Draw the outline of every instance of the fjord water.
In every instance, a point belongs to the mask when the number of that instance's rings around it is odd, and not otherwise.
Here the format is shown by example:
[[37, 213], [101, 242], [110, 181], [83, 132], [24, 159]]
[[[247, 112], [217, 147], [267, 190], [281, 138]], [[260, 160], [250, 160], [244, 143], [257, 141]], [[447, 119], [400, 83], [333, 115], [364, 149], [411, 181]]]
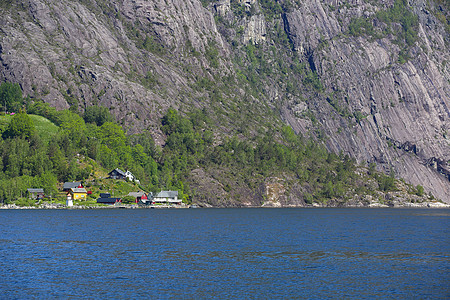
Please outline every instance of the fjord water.
[[55, 298], [296, 298], [450, 298], [449, 280], [450, 262], [450, 210], [446, 209], [229, 209], [55, 210], [0, 210], [0, 294], [2, 299]]

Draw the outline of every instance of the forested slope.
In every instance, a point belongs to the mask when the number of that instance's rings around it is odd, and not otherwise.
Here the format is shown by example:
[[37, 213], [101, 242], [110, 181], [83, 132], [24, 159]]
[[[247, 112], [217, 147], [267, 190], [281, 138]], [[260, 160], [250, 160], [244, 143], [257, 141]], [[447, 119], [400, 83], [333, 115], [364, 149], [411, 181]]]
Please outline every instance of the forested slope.
[[[0, 116], [0, 131], [2, 135], [0, 142], [0, 203], [23, 203], [28, 188], [44, 188], [47, 197], [62, 200], [66, 195], [58, 191], [64, 181], [81, 181], [86, 186], [104, 190], [107, 171], [117, 168], [130, 169], [139, 181], [138, 188], [148, 192], [157, 192], [163, 189], [176, 190], [186, 204], [193, 203], [206, 206], [291, 206], [319, 205], [336, 206], [381, 204], [400, 205], [407, 203], [422, 203], [434, 200], [434, 196], [425, 194], [422, 186], [415, 187], [395, 180], [393, 176], [389, 176], [376, 172], [373, 164], [367, 169], [359, 166], [347, 155], [338, 156], [328, 151], [313, 140], [296, 135], [289, 126], [284, 126], [281, 132], [268, 132], [249, 141], [240, 141], [236, 135], [229, 137], [219, 144], [214, 144], [213, 132], [208, 129], [211, 119], [203, 111], [195, 111], [186, 119], [171, 108], [161, 120], [162, 130], [167, 137], [166, 143], [162, 149], [158, 148], [148, 132], [126, 136], [121, 126], [113, 122], [110, 113], [103, 107], [91, 106], [82, 116], [67, 110], [57, 111], [46, 103], [39, 102], [27, 105], [28, 115], [23, 107], [18, 114]], [[117, 192], [122, 189], [116, 185], [108, 185]]]

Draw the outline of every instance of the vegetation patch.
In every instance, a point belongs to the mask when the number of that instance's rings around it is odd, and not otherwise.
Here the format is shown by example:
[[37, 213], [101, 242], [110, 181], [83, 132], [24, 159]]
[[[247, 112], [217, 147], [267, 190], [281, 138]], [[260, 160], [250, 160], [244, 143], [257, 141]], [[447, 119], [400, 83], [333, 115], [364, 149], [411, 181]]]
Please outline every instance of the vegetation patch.
[[[361, 17], [353, 19], [349, 24], [349, 34], [356, 36], [366, 35], [375, 39], [379, 39], [385, 37], [392, 36], [395, 43], [400, 46], [400, 51], [398, 61], [400, 63], [404, 63], [409, 60], [409, 47], [412, 47], [418, 38], [418, 19], [416, 15], [409, 10], [407, 0], [396, 0], [393, 5], [393, 6], [385, 10], [381, 10], [371, 17]], [[374, 23], [383, 24], [374, 28]]]

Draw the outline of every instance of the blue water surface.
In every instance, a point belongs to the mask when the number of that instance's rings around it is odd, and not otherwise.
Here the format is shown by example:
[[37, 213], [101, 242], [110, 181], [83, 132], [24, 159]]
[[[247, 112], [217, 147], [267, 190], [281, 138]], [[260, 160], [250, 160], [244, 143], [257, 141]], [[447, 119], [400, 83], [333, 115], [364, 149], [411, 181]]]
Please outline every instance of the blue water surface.
[[284, 298], [321, 299], [406, 298], [411, 299], [450, 298], [449, 280], [450, 264], [450, 209], [295, 209], [141, 209], [129, 210], [109, 209], [87, 210], [0, 210], [0, 294], [2, 299], [54, 298], [106, 298], [111, 299], [162, 298], [205, 299], [215, 298], [264, 299]]

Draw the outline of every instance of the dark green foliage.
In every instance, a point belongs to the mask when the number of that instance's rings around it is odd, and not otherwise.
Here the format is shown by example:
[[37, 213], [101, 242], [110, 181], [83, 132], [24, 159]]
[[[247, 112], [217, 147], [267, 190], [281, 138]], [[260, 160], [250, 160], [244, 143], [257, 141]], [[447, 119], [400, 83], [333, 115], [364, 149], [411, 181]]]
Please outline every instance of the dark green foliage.
[[141, 80], [142, 85], [149, 89], [151, 89], [155, 87], [158, 83], [158, 80], [156, 76], [151, 72], [147, 72], [147, 74]]
[[141, 49], [148, 51], [156, 55], [161, 56], [166, 54], [166, 49], [160, 40], [157, 39], [151, 25], [149, 24], [144, 24], [138, 21], [136, 21], [133, 23], [129, 20], [122, 17], [119, 12], [118, 16], [117, 13], [115, 17], [121, 20], [126, 30], [128, 37], [135, 42], [136, 46]]
[[245, 7], [239, 0], [231, 0], [231, 8], [233, 12], [237, 17], [241, 18], [248, 15], [246, 12]]
[[126, 196], [122, 198], [122, 203], [127, 204], [135, 203], [136, 202], [136, 198], [135, 198], [131, 196]]
[[17, 3], [16, 2], [15, 0], [3, 0], [1, 1], [0, 2], [0, 7], [3, 8], [7, 9], [11, 8], [12, 5]]
[[416, 190], [416, 195], [421, 196], [425, 195], [424, 194], [424, 190], [423, 186], [419, 185], [417, 185]]
[[405, 43], [408, 46], [412, 46], [416, 40], [417, 36], [418, 18], [408, 9], [408, 5], [406, 0], [396, 0], [392, 8], [387, 10], [378, 12], [376, 16], [380, 20], [388, 25], [392, 23], [400, 23], [402, 27], [401, 29], [394, 34], [397, 36], [397, 43], [401, 45]]
[[205, 55], [209, 62], [211, 66], [211, 67], [215, 68], [219, 67], [219, 53], [214, 43], [210, 42], [208, 45], [207, 49], [206, 47]]
[[259, 2], [265, 14], [265, 16], [269, 19], [267, 20], [271, 20], [279, 15], [283, 12], [283, 8], [278, 0], [260, 0]]
[[365, 118], [367, 117], [360, 111], [354, 111], [353, 114], [357, 123], [359, 123]]
[[450, 2], [447, 0], [435, 0], [434, 2], [439, 5], [436, 5], [434, 10], [434, 14], [439, 21], [443, 24], [448, 34], [450, 33], [450, 20], [448, 12], [450, 11]]
[[[104, 167], [111, 169], [119, 167], [131, 170], [145, 184], [159, 188], [157, 164], [151, 155], [157, 156], [152, 139], [137, 137], [133, 139], [132, 147], [121, 126], [111, 122], [105, 122], [99, 128], [96, 123], [103, 123], [108, 118], [103, 108], [91, 110], [92, 114], [87, 116], [95, 123], [86, 125], [84, 120], [77, 114], [67, 110], [58, 111], [43, 103], [37, 103], [30, 106], [31, 111], [49, 118], [59, 125], [60, 130], [51, 138], [48, 144], [41, 141], [39, 135], [27, 133], [27, 127], [22, 128], [29, 116], [24, 113], [17, 114], [10, 122], [10, 129], [5, 132], [4, 140], [0, 140], [0, 187], [15, 183], [20, 184], [15, 190], [8, 188], [0, 192], [0, 202], [11, 201], [23, 196], [27, 188], [34, 187], [43, 187], [48, 196], [56, 191], [56, 181], [86, 180], [90, 175], [93, 168], [79, 164], [80, 153], [96, 160]], [[39, 181], [30, 181], [25, 176], [35, 176]], [[17, 122], [21, 127], [15, 126]], [[20, 123], [15, 121], [20, 119]]]
[[113, 121], [113, 118], [108, 108], [99, 106], [90, 106], [86, 108], [83, 118], [86, 123], [94, 123], [98, 126], [102, 126], [104, 123]]
[[[299, 182], [308, 183], [311, 187], [312, 193], [308, 199], [321, 199], [342, 198], [351, 186], [355, 176], [355, 162], [347, 156], [340, 157], [327, 151], [312, 140], [306, 140], [302, 137], [295, 134], [290, 127], [285, 126], [282, 130], [283, 143], [277, 142], [275, 136], [269, 132], [251, 141], [241, 140], [234, 136], [224, 140], [221, 144], [214, 146], [208, 141], [208, 137], [201, 134], [203, 122], [194, 122], [198, 117], [190, 119], [181, 117], [175, 110], [169, 110], [163, 119], [163, 130], [167, 137], [167, 143], [163, 151], [163, 165], [161, 169], [161, 180], [166, 185], [176, 186], [188, 179], [191, 170], [200, 166], [207, 169], [225, 169], [245, 179], [249, 187], [253, 188], [260, 185], [255, 178], [264, 178], [278, 174], [292, 174]], [[233, 193], [232, 186], [225, 184], [225, 189]], [[184, 184], [184, 189], [188, 188]]]
[[376, 173], [376, 163], [373, 162], [369, 164], [368, 174], [374, 176]]
[[369, 20], [363, 17], [352, 19], [349, 25], [349, 33], [354, 36], [358, 36], [366, 34], [367, 35], [373, 35], [374, 33], [373, 26], [371, 20]]
[[[165, 49], [163, 45], [157, 41], [151, 36], [146, 35], [145, 38], [141, 44], [138, 43], [138, 47], [139, 46], [144, 49], [157, 55], [162, 55], [166, 53]], [[137, 38], [139, 39], [142, 37], [138, 34], [137, 33]]]
[[306, 74], [306, 76], [303, 81], [304, 84], [312, 86], [315, 90], [320, 91], [324, 90], [323, 89], [323, 86], [318, 75], [315, 71], [308, 70]]
[[23, 104], [22, 91], [19, 84], [15, 84], [7, 82], [3, 82], [5, 83], [0, 84], [0, 105], [3, 111], [18, 112], [22, 105]]
[[390, 176], [389, 176], [382, 174], [377, 176], [377, 180], [379, 185], [379, 189], [382, 191], [394, 191], [396, 190], [395, 185], [395, 178], [392, 173]]
[[[346, 107], [339, 104], [338, 100], [334, 98], [334, 95], [331, 95], [326, 99], [330, 104], [342, 117], [347, 118], [351, 117], [351, 113], [349, 111]], [[363, 117], [361, 112], [355, 112], [355, 114], [354, 115], [357, 120], [358, 123]]]
[[59, 116], [60, 112], [58, 112], [55, 108], [50, 106], [48, 103], [40, 102], [35, 102], [35, 103], [29, 106], [27, 110], [28, 110], [28, 113], [42, 116], [48, 119], [57, 125], [61, 125]]
[[211, 3], [213, 3], [216, 1], [214, 0], [200, 0], [202, 4], [205, 8]]

